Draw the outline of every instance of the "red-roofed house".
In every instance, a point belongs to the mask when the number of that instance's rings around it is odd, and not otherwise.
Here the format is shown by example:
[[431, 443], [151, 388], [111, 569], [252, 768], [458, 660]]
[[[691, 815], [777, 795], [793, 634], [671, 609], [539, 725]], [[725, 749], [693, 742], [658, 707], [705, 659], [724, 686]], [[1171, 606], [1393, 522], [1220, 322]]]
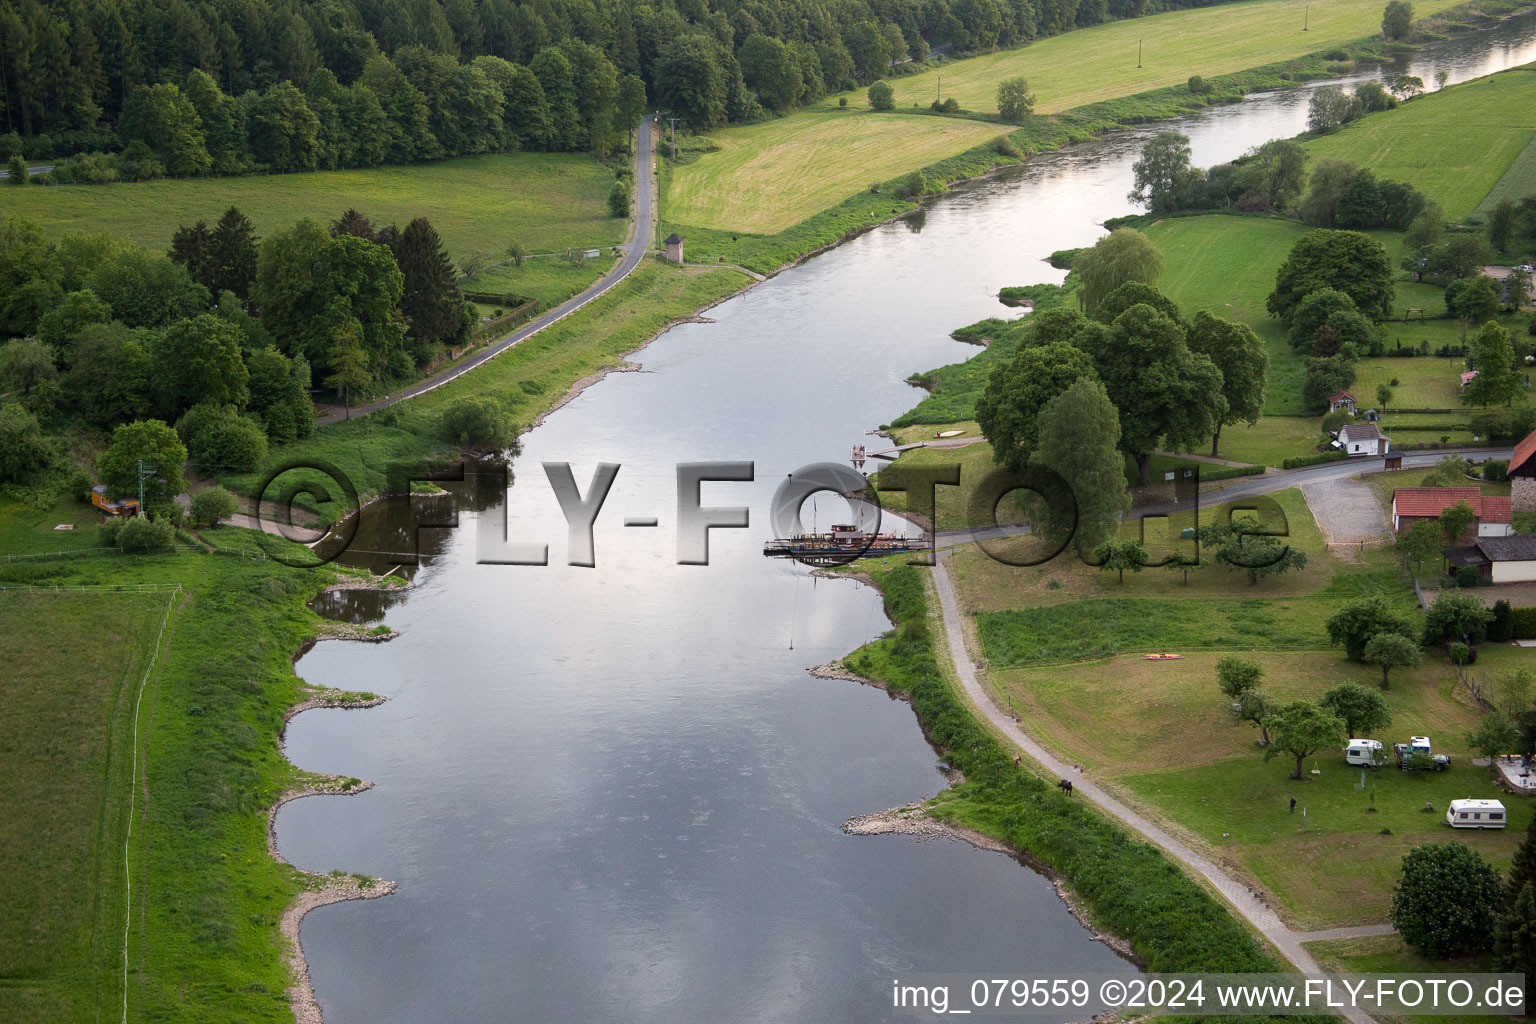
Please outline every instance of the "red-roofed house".
[[1536, 510], [1536, 431], [1525, 438], [1514, 448], [1508, 470], [1512, 485], [1512, 501], [1514, 509], [1524, 511]]
[[1435, 520], [1446, 509], [1463, 500], [1471, 506], [1477, 518], [1460, 542], [1478, 537], [1501, 537], [1513, 534], [1511, 498], [1501, 496], [1483, 496], [1477, 486], [1464, 487], [1402, 487], [1394, 489], [1392, 507], [1393, 528], [1400, 532], [1408, 530], [1417, 522], [1424, 519]]
[[1460, 378], [1460, 389], [1463, 393], [1468, 384], [1477, 377], [1478, 373], [1475, 369], [1461, 373]]
[[1329, 397], [1328, 399], [1330, 411], [1335, 411], [1342, 408], [1347, 408], [1353, 415], [1356, 407], [1356, 399], [1346, 391], [1341, 391]]

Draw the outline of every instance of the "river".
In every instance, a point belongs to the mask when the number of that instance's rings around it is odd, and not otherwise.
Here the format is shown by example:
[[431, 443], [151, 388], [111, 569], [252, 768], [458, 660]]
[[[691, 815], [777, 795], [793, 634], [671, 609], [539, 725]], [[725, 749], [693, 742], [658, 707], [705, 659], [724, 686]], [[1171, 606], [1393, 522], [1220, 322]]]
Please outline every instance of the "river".
[[[947, 784], [908, 707], [871, 688], [806, 675], [888, 629], [875, 592], [854, 582], [813, 580], [802, 567], [761, 557], [773, 490], [798, 466], [834, 459], [917, 400], [906, 375], [969, 355], [947, 332], [985, 316], [1012, 315], [994, 299], [1001, 286], [1061, 279], [1041, 258], [1052, 251], [1092, 243], [1104, 219], [1133, 211], [1126, 198], [1140, 141], [1166, 123], [1035, 159], [1022, 168], [958, 188], [920, 214], [883, 226], [714, 308], [707, 323], [676, 326], [636, 357], [644, 372], [612, 375], [525, 436], [506, 510], [512, 538], [549, 544], [549, 566], [480, 565], [481, 543], [469, 512], [461, 529], [424, 532], [428, 559], [405, 596], [338, 598], [331, 607], [365, 619], [385, 616], [403, 635], [384, 645], [321, 643], [299, 660], [298, 672], [313, 683], [385, 693], [390, 701], [368, 712], [308, 711], [289, 725], [287, 753], [302, 768], [368, 778], [376, 787], [358, 796], [296, 800], [278, 813], [277, 834], [283, 855], [303, 868], [363, 872], [399, 882], [390, 898], [324, 907], [305, 918], [301, 934], [318, 998], [330, 1024], [444, 1021], [869, 1021], [889, 1019], [890, 978], [912, 971], [959, 971], [998, 976], [1115, 970], [1124, 964], [1070, 915], [1047, 880], [1007, 857], [954, 842], [843, 835], [844, 819], [933, 795]], [[1179, 122], [1202, 166], [1304, 128], [1306, 92], [1298, 89], [1206, 111]], [[712, 531], [708, 566], [677, 565], [677, 463], [751, 460], [755, 481], [704, 484], [704, 505], [748, 507], [751, 528]], [[1410, 69], [1430, 83], [1442, 67], [1454, 82], [1536, 59], [1536, 18], [1524, 17], [1415, 55]], [[566, 524], [539, 464], [569, 461], [583, 491], [598, 461], [622, 464], [596, 527], [596, 567], [567, 566]], [[842, 505], [824, 494], [813, 511], [824, 528]], [[656, 516], [659, 528], [625, 528], [624, 517]]]

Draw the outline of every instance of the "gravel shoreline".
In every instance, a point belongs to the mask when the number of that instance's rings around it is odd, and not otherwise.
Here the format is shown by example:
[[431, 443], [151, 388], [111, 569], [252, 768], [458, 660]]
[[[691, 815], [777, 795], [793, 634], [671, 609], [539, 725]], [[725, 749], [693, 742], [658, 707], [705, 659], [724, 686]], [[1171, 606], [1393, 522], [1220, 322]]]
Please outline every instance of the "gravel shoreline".
[[[285, 941], [284, 955], [293, 979], [287, 992], [297, 1024], [323, 1024], [323, 1014], [315, 996], [299, 934], [302, 917], [316, 908], [344, 901], [380, 898], [393, 893], [398, 886], [392, 881], [338, 873], [321, 874], [294, 867], [283, 856], [278, 847], [275, 828], [277, 813], [287, 802], [315, 795], [352, 795], [373, 788], [370, 781], [310, 773], [304, 782], [283, 791], [268, 809], [266, 835], [268, 854], [277, 861], [290, 866], [304, 876], [308, 885], [284, 910], [279, 920], [279, 932]], [[305, 711], [324, 708], [353, 710], [375, 707], [384, 703], [387, 698], [377, 695], [354, 695], [335, 690], [312, 689], [308, 697], [290, 707], [284, 714], [278, 749], [285, 750], [286, 726], [293, 717]]]

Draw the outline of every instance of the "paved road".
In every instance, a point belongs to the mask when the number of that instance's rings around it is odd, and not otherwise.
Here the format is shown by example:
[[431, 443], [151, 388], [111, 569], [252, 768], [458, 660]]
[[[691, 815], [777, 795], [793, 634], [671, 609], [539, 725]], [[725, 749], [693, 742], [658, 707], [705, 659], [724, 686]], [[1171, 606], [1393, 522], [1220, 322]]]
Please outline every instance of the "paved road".
[[[652, 163], [652, 116], [644, 117], [637, 135], [636, 164], [637, 198], [631, 238], [622, 248], [626, 254], [618, 265], [587, 289], [455, 366], [377, 401], [351, 409], [352, 414], [367, 414], [430, 391], [467, 373], [505, 351], [517, 345], [586, 305], [618, 284], [640, 264], [649, 248], [653, 232], [656, 203], [656, 181]], [[321, 425], [337, 422], [346, 418], [346, 411], [330, 411], [318, 418]]]
[[[1347, 481], [1350, 476], [1382, 471], [1382, 460], [1373, 458], [1329, 463], [1299, 469], [1273, 472], [1260, 476], [1237, 478], [1221, 482], [1220, 490], [1203, 491], [1200, 504], [1207, 507], [1295, 487], [1304, 487], [1332, 481]], [[1508, 459], [1512, 454], [1511, 447], [1441, 450], [1403, 456], [1403, 469], [1428, 468], [1447, 454], [1454, 454], [1483, 459]], [[1015, 526], [1001, 526], [978, 530], [945, 530], [936, 534], [939, 546], [961, 544], [978, 539], [994, 539], [1026, 532]], [[1130, 513], [1134, 516], [1158, 516], [1188, 510], [1190, 502], [1166, 502], [1137, 506]], [[1312, 511], [1320, 523], [1338, 514], [1339, 510], [1329, 505], [1322, 508], [1313, 507]], [[1320, 491], [1326, 501], [1329, 492]]]
[[[54, 165], [50, 164], [48, 165], [33, 165], [29, 166], [28, 171], [29, 176], [35, 176], [45, 174], [54, 170]], [[0, 168], [0, 179], [10, 178], [8, 170]]]
[[[1211, 885], [1256, 929], [1274, 944], [1299, 972], [1310, 974], [1320, 973], [1320, 967], [1301, 943], [1317, 933], [1294, 933], [1268, 905], [1206, 857], [1101, 789], [1071, 766], [1056, 758], [1022, 728], [1018, 721], [997, 707], [979, 680], [972, 654], [967, 649], [960, 610], [948, 563], [949, 551], [940, 551], [933, 576], [939, 598], [947, 644], [955, 672], [971, 705], [1008, 739], [1051, 774], [1071, 780], [1075, 791], [1159, 848]], [[1373, 1024], [1370, 1016], [1352, 1008], [1344, 1013], [1353, 1024]]]

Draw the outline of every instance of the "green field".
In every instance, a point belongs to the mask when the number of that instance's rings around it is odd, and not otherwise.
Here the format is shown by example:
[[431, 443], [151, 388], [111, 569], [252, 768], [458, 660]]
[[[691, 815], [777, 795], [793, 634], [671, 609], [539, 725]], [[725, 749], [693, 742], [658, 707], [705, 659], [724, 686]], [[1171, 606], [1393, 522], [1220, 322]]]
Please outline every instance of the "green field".
[[77, 231], [127, 237], [149, 249], [166, 249], [176, 227], [202, 218], [212, 223], [232, 204], [242, 209], [263, 235], [308, 216], [327, 222], [352, 206], [379, 223], [406, 223], [419, 215], [429, 218], [455, 259], [476, 253], [498, 259], [514, 238], [529, 251], [555, 251], [574, 245], [597, 246], [622, 242], [627, 223], [607, 215], [606, 198], [613, 176], [586, 155], [531, 153], [460, 158], [421, 165], [283, 175], [164, 180], [96, 186], [55, 186], [0, 189], [0, 215], [20, 215], [39, 223], [52, 236]]
[[1453, 221], [1470, 215], [1536, 136], [1536, 68], [1522, 67], [1468, 82], [1450, 89], [1422, 96], [1393, 110], [1372, 114], [1330, 135], [1312, 139], [1303, 143], [1313, 159], [1342, 158], [1373, 169], [1379, 177], [1410, 182], [1442, 207]]
[[[1187, 311], [1204, 308], [1250, 325], [1264, 341], [1270, 359], [1265, 417], [1296, 417], [1302, 413], [1301, 390], [1304, 368], [1302, 357], [1291, 348], [1282, 324], [1268, 315], [1263, 304], [1291, 247], [1308, 228], [1295, 220], [1215, 215], [1167, 218], [1148, 225], [1144, 231], [1163, 253], [1167, 267], [1158, 286]], [[1460, 374], [1465, 367], [1462, 358], [1389, 356], [1361, 358], [1352, 391], [1367, 407], [1375, 404], [1375, 386], [1397, 380], [1391, 405], [1404, 408], [1459, 408]], [[1431, 350], [1466, 342], [1463, 324], [1447, 318], [1385, 323], [1387, 352], [1428, 342]], [[1432, 318], [1444, 312], [1443, 289], [1404, 277], [1397, 282], [1397, 315], [1412, 307]], [[1223, 431], [1223, 456], [1277, 465], [1276, 452], [1261, 438], [1257, 444], [1245, 439], [1249, 428], [1239, 427]], [[1394, 232], [1369, 232], [1385, 245], [1394, 262], [1401, 254], [1401, 236]], [[1523, 322], [1518, 318], [1504, 318], [1510, 326]]]
[[585, 289], [610, 269], [614, 260], [605, 253], [600, 257], [585, 260], [581, 266], [574, 266], [562, 259], [551, 257], [527, 257], [519, 267], [511, 263], [500, 263], [460, 282], [461, 287], [467, 291], [510, 294], [535, 300], [541, 309], [553, 307]]
[[1536, 193], [1536, 138], [1519, 153], [1503, 175], [1478, 205], [1474, 213], [1484, 219], [1500, 199], [1507, 198], [1517, 202], [1521, 199]]
[[959, 153], [1008, 131], [1006, 127], [971, 120], [850, 111], [806, 112], [758, 124], [727, 128], [709, 136], [721, 149], [673, 168], [667, 195], [666, 218], [685, 224], [766, 234], [779, 232], [867, 186]]
[[[1066, 557], [1032, 568], [1009, 568], [968, 547], [952, 558], [963, 607], [974, 616], [981, 653], [996, 700], [1015, 709], [1031, 731], [1063, 758], [1086, 766], [1098, 779], [1163, 820], [1190, 832], [1225, 862], [1275, 894], [1289, 919], [1306, 929], [1382, 921], [1403, 852], [1422, 841], [1444, 841], [1452, 835], [1426, 803], [1443, 815], [1448, 799], [1494, 792], [1485, 769], [1470, 766], [1463, 738], [1479, 717], [1443, 656], [1428, 651], [1423, 667], [1395, 672], [1386, 696], [1395, 720], [1375, 737], [1387, 741], [1424, 733], [1455, 760], [1448, 773], [1371, 772], [1359, 790], [1360, 769], [1347, 767], [1336, 750], [1308, 758], [1301, 781], [1288, 778], [1295, 759], [1263, 760], [1253, 728], [1234, 719], [1214, 683], [1214, 663], [1227, 652], [1239, 652], [1265, 667], [1264, 688], [1280, 701], [1315, 696], [1344, 679], [1379, 685], [1379, 670], [1348, 661], [1327, 643], [1322, 621], [1343, 603], [1366, 594], [1381, 593], [1407, 613], [1415, 605], [1405, 577], [1386, 550], [1347, 561], [1323, 548], [1319, 532], [1298, 491], [1275, 494], [1290, 523], [1290, 542], [1310, 556], [1307, 568], [1250, 585], [1243, 575], [1215, 565], [1201, 566], [1185, 584], [1179, 573], [1151, 567], [1119, 584], [1114, 576]], [[1505, 832], [1461, 836], [1503, 867], [1531, 814], [1531, 801], [1509, 799], [1512, 826]], [[1507, 645], [1487, 644], [1478, 663], [1494, 672], [1536, 664], [1536, 654]], [[1147, 661], [1147, 652], [1183, 653], [1182, 661]], [[1300, 801], [1295, 818], [1288, 809], [1291, 795]], [[1098, 623], [1090, 634], [1079, 628], [1083, 620]]]
[[[892, 81], [898, 107], [932, 103], [941, 76], [943, 97], [954, 97], [963, 109], [995, 112], [997, 83], [1010, 76], [1026, 76], [1037, 99], [1037, 113], [1054, 113], [1092, 103], [1184, 83], [1193, 74], [1212, 77], [1281, 62], [1380, 33], [1382, 6], [1377, 0], [1328, 0], [1307, 4], [1306, 0], [1260, 0], [1169, 12], [1149, 17], [1112, 22], [1047, 38], [1021, 48], [994, 53]], [[1414, 4], [1415, 15], [1421, 19], [1455, 6], [1456, 0], [1434, 0]], [[850, 104], [865, 103], [862, 91], [848, 94]], [[1141, 46], [1141, 67], [1137, 68], [1138, 42]]]
[[22, 591], [0, 594], [0, 630], [7, 638], [8, 669], [0, 678], [0, 747], [7, 765], [0, 786], [0, 936], [0, 1022], [102, 1020], [121, 999], [124, 892], [124, 841], [127, 822], [134, 701], [174, 594], [44, 593]]

